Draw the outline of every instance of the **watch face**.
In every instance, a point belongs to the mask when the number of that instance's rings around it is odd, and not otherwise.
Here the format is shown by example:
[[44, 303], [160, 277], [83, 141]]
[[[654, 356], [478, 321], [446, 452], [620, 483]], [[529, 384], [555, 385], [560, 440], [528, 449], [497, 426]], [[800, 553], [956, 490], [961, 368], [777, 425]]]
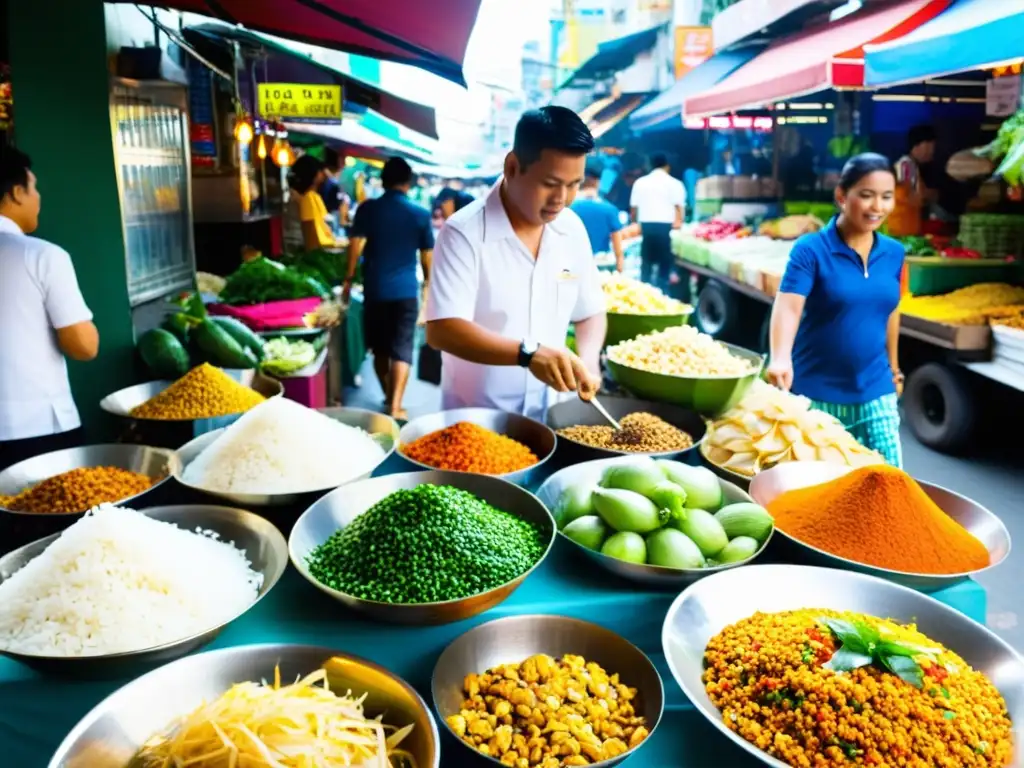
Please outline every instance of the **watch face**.
[[523, 348], [526, 353], [531, 355], [536, 353], [540, 345], [536, 342], [523, 342]]

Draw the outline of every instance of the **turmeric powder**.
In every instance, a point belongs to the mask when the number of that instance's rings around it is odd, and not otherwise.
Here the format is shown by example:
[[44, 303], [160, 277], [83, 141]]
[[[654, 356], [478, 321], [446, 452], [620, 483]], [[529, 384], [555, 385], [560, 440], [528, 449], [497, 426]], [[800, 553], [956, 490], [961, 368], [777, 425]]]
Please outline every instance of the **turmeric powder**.
[[461, 422], [426, 435], [402, 447], [401, 452], [410, 459], [434, 468], [493, 475], [505, 474], [521, 470], [536, 464], [540, 460], [527, 446], [513, 439], [469, 422]]
[[957, 574], [970, 572], [987, 567], [991, 563], [988, 551], [980, 541], [943, 511], [910, 476], [901, 470], [885, 465], [872, 465], [857, 469], [833, 481], [784, 493], [767, 505], [777, 528], [801, 542], [852, 561], [896, 571], [929, 574]]

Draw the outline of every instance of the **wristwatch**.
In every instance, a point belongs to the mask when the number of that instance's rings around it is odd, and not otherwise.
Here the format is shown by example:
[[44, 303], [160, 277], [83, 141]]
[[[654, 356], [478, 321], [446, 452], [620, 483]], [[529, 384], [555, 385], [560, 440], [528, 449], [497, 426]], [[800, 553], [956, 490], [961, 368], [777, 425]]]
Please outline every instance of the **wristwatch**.
[[527, 369], [530, 365], [534, 356], [539, 348], [539, 343], [523, 340], [520, 344], [518, 354], [518, 365]]

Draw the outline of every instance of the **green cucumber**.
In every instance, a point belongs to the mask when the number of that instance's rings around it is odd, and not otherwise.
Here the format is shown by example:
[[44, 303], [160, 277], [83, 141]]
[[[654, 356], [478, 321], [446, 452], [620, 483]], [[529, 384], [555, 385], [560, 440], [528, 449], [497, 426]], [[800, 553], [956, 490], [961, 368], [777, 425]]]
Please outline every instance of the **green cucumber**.
[[257, 367], [257, 361], [250, 351], [241, 345], [221, 326], [208, 318], [201, 321], [193, 331], [193, 336], [199, 348], [212, 364], [225, 368], [242, 369], [249, 369]]
[[178, 379], [190, 370], [190, 358], [185, 348], [174, 334], [162, 328], [157, 328], [146, 332], [139, 339], [136, 346], [144, 362], [152, 374], [159, 379]]
[[191, 325], [187, 315], [181, 311], [173, 314], [168, 315], [161, 324], [161, 328], [173, 334], [183, 346], [188, 344]]
[[211, 320], [224, 330], [240, 345], [251, 352], [258, 362], [263, 361], [265, 354], [263, 340], [242, 322], [234, 318], [226, 316], [211, 316]]

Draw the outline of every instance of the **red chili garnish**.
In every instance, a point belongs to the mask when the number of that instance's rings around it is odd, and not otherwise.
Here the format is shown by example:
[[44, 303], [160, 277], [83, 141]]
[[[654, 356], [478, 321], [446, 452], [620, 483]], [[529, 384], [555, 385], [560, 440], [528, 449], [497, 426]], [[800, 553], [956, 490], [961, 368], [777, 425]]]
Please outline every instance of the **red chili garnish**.
[[755, 652], [759, 650], [762, 646], [763, 645], [759, 642], [754, 642], [752, 645], [752, 650]]
[[865, 764], [871, 765], [875, 765], [879, 764], [879, 759], [875, 755], [871, 754], [865, 756], [864, 760]]
[[823, 711], [819, 710], [815, 715], [817, 722], [822, 723], [825, 719], [825, 714]]
[[824, 640], [822, 635], [820, 631], [816, 628], [813, 627], [806, 630], [809, 637], [813, 640], [819, 642], [823, 642]]
[[720, 690], [725, 691], [731, 690], [731, 684], [727, 681], [722, 681], [719, 686]]

